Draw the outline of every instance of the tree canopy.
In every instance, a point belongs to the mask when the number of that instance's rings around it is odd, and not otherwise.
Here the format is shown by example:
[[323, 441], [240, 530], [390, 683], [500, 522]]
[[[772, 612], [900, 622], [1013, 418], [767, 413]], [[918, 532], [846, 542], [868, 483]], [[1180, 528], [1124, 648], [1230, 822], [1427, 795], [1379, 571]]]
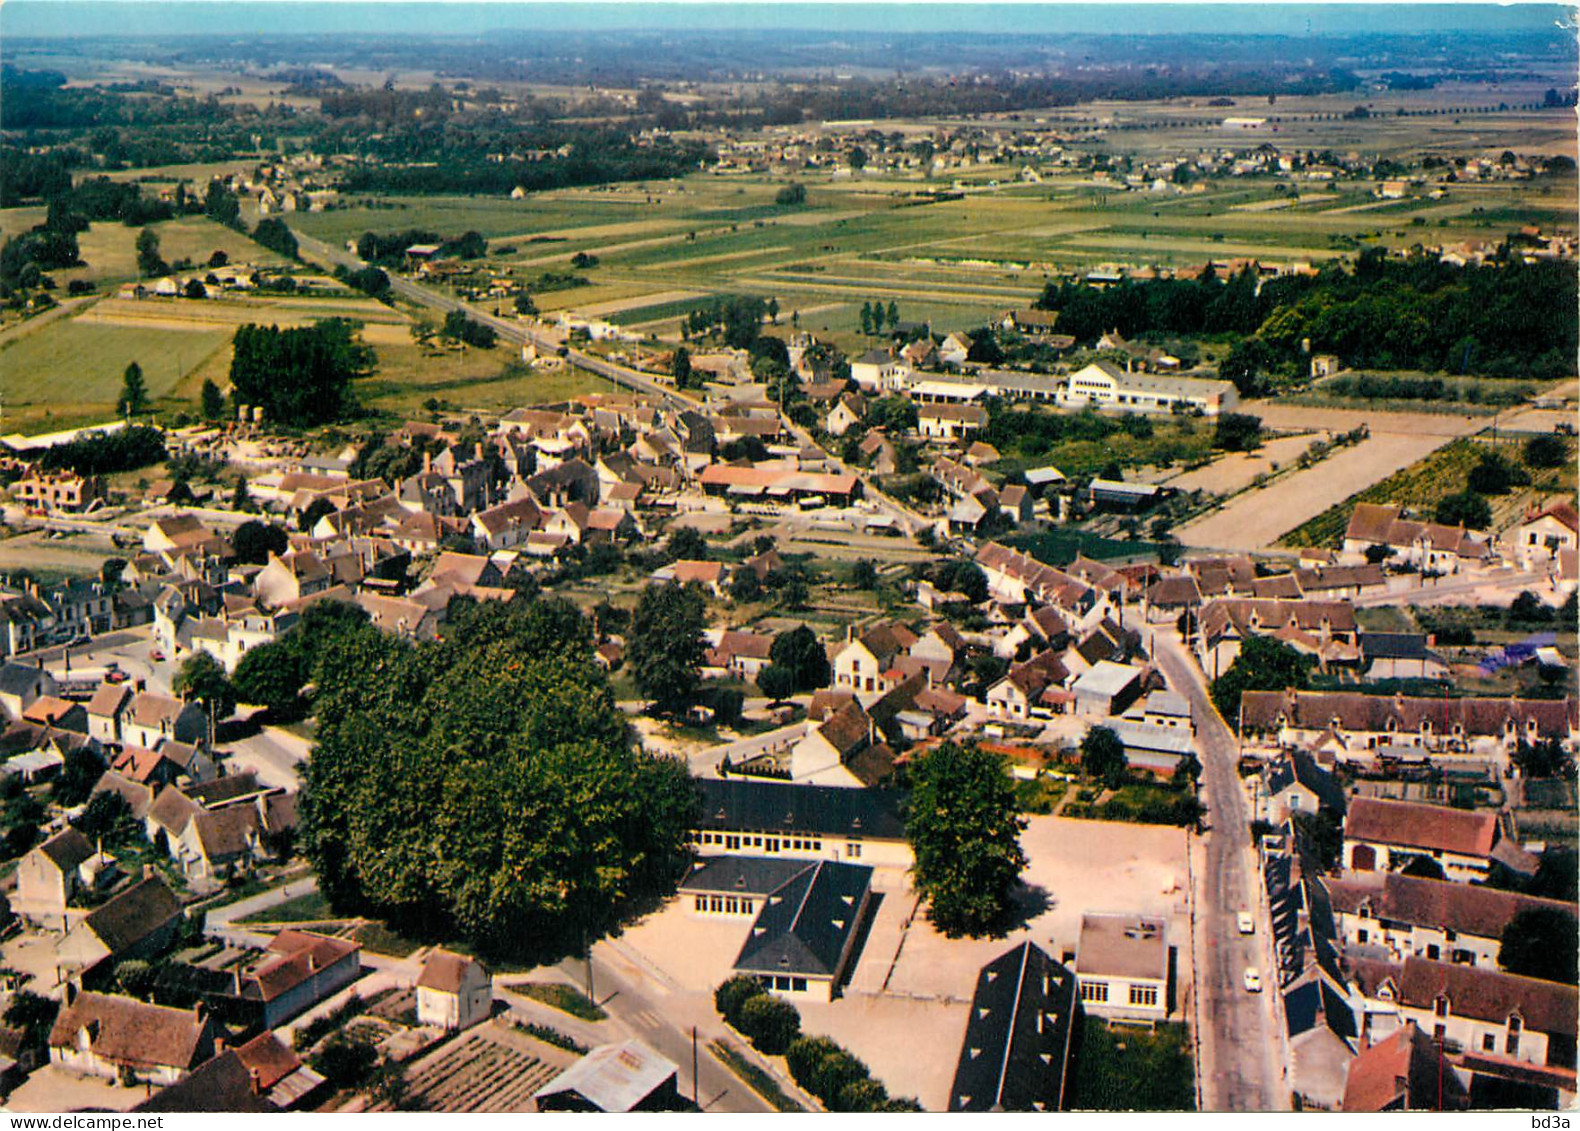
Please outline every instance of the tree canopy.
[[1245, 691], [1298, 689], [1306, 687], [1314, 660], [1281, 641], [1265, 636], [1252, 636], [1244, 642], [1238, 655], [1231, 667], [1212, 682], [1211, 696], [1219, 712], [1232, 726], [1239, 716], [1241, 697]]
[[1102, 781], [1111, 788], [1121, 783], [1127, 775], [1128, 769], [1123, 743], [1112, 728], [1098, 726], [1090, 728], [1080, 744], [1081, 764], [1083, 770]]
[[288, 536], [284, 529], [271, 523], [255, 520], [249, 520], [236, 529], [230, 539], [233, 550], [239, 562], [262, 565], [267, 564], [271, 553], [277, 555], [285, 553], [289, 545]]
[[700, 681], [700, 668], [705, 649], [703, 635], [705, 603], [699, 586], [671, 581], [661, 585], [648, 585], [643, 591], [633, 615], [626, 655], [637, 689], [663, 713], [674, 713], [688, 706]]
[[770, 660], [773, 665], [787, 669], [791, 675], [793, 690], [798, 691], [811, 691], [826, 686], [831, 678], [831, 669], [826, 650], [813, 631], [804, 624], [794, 629], [776, 635], [770, 649]]
[[1027, 861], [1018, 839], [1026, 823], [1019, 817], [1013, 781], [1002, 758], [975, 747], [944, 743], [923, 757], [914, 768], [907, 831], [915, 856], [914, 873], [917, 887], [929, 901], [929, 918], [949, 936], [993, 934], [1005, 928], [1012, 915], [1011, 894]]
[[1577, 970], [1580, 966], [1580, 932], [1574, 915], [1553, 907], [1532, 907], [1518, 912], [1503, 929], [1498, 965], [1511, 973], [1574, 985], [1577, 980]]
[[335, 421], [350, 413], [354, 403], [350, 382], [373, 372], [374, 352], [359, 340], [357, 324], [333, 317], [309, 326], [289, 328], [248, 324], [238, 327], [234, 339], [234, 353], [230, 373], [234, 399], [240, 404], [261, 405], [271, 421], [296, 426], [310, 426]]
[[316, 703], [319, 739], [304, 781], [302, 841], [326, 894], [338, 907], [361, 907], [427, 937], [460, 937], [487, 953], [541, 961], [580, 951], [585, 941], [611, 930], [646, 901], [668, 893], [682, 865], [696, 799], [683, 763], [648, 755], [637, 747], [594, 660], [589, 626], [575, 607], [562, 600], [507, 603], [455, 601], [444, 640], [413, 644], [366, 627], [334, 637], [321, 659]]

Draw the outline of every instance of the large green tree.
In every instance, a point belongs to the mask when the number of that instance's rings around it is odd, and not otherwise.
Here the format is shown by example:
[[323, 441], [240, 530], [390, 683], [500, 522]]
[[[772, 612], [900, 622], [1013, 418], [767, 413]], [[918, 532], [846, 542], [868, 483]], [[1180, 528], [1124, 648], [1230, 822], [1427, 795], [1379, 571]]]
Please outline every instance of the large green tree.
[[490, 954], [542, 962], [582, 951], [582, 946], [670, 890], [683, 865], [697, 798], [683, 763], [646, 754], [636, 744], [593, 657], [591, 633], [581, 613], [564, 601], [453, 602], [444, 639], [415, 645], [364, 626], [329, 639], [317, 664], [318, 743], [306, 771], [301, 839], [327, 896], [339, 907], [368, 910], [426, 938], [460, 938]]
[[122, 389], [117, 402], [117, 413], [125, 418], [145, 412], [148, 406], [148, 399], [146, 382], [140, 365], [134, 361], [129, 363], [124, 371]]
[[[285, 553], [289, 545], [288, 535], [284, 529], [271, 523], [255, 520], [250, 520], [238, 527], [231, 537], [231, 545], [238, 561], [246, 563], [262, 565], [267, 564], [271, 553], [277, 555]], [[238, 479], [238, 483], [244, 491], [245, 479]]]
[[977, 747], [945, 743], [927, 754], [914, 767], [907, 832], [915, 857], [914, 873], [917, 887], [929, 901], [929, 918], [949, 936], [991, 934], [1003, 929], [1012, 915], [1011, 894], [1027, 861], [1018, 839], [1026, 824], [1019, 816], [1013, 780], [1003, 759]]
[[196, 652], [184, 662], [177, 673], [172, 686], [176, 694], [184, 699], [195, 700], [203, 705], [208, 715], [208, 738], [212, 745], [217, 720], [230, 716], [236, 705], [235, 693], [224, 667], [207, 652]]
[[1125, 755], [1123, 742], [1112, 728], [1098, 726], [1090, 728], [1080, 744], [1081, 764], [1083, 770], [1102, 781], [1111, 788], [1121, 783], [1127, 775], [1128, 765]]
[[793, 678], [793, 688], [797, 691], [810, 691], [826, 686], [831, 680], [831, 667], [826, 650], [810, 627], [804, 624], [794, 629], [776, 635], [770, 649], [770, 660], [773, 665], [787, 669]]
[[351, 382], [372, 372], [374, 357], [371, 349], [360, 342], [356, 323], [332, 317], [309, 326], [282, 329], [276, 326], [244, 325], [236, 330], [230, 378], [236, 403], [262, 406], [270, 420], [283, 424], [307, 426], [331, 422], [345, 415], [353, 406]]
[[1518, 912], [1507, 924], [1502, 934], [1498, 965], [1511, 973], [1574, 985], [1577, 979], [1577, 969], [1580, 965], [1580, 932], [1574, 915], [1554, 907], [1533, 907]]
[[1243, 645], [1238, 656], [1230, 667], [1211, 683], [1211, 696], [1218, 710], [1232, 726], [1238, 718], [1241, 698], [1245, 691], [1298, 689], [1306, 687], [1314, 659], [1299, 652], [1289, 645], [1267, 636], [1251, 636]]
[[673, 713], [687, 707], [700, 682], [700, 668], [705, 649], [703, 637], [705, 602], [698, 586], [673, 581], [645, 588], [633, 615], [626, 656], [638, 691], [664, 713]]

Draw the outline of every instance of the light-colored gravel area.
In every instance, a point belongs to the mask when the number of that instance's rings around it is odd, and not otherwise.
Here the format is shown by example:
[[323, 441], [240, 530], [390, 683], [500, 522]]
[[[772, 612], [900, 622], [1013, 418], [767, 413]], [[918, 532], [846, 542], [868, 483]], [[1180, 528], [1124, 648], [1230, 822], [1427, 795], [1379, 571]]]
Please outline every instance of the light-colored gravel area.
[[1339, 502], [1394, 473], [1449, 442], [1452, 437], [1439, 433], [1402, 434], [1374, 432], [1371, 438], [1339, 452], [1308, 469], [1285, 476], [1269, 486], [1240, 495], [1223, 508], [1178, 529], [1178, 538], [1187, 547], [1236, 551], [1258, 550], [1271, 546], [1279, 537]]

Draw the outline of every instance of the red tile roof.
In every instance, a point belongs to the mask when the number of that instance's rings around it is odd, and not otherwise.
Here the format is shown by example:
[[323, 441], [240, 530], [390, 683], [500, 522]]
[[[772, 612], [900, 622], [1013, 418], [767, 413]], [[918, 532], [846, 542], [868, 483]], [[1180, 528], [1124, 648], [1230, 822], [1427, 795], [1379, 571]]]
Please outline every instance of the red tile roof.
[[1369, 798], [1356, 798], [1351, 801], [1343, 832], [1346, 839], [1412, 848], [1435, 850], [1477, 857], [1489, 856], [1498, 837], [1498, 814], [1490, 812], [1474, 812], [1437, 806]]

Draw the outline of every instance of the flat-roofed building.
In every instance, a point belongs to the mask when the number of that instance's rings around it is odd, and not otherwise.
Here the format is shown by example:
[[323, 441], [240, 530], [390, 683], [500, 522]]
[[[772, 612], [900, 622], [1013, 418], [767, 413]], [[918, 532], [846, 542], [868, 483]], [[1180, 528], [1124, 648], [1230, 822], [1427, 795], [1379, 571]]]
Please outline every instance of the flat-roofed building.
[[1084, 914], [1075, 958], [1081, 1006], [1090, 1013], [1107, 1018], [1157, 1021], [1167, 1019], [1169, 1008], [1170, 952], [1167, 923], [1162, 917], [1124, 913]]

